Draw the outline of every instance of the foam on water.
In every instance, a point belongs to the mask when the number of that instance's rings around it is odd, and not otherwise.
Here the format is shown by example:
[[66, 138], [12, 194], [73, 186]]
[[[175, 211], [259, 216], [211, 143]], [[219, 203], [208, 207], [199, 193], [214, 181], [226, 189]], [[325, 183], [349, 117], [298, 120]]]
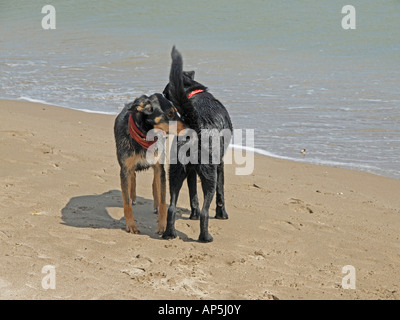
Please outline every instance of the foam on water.
[[45, 101], [37, 99], [30, 98], [28, 97], [22, 97], [24, 96], [20, 97], [19, 96], [18, 100], [22, 100], [31, 102], [36, 103], [51, 105], [52, 104], [48, 103]]
[[308, 163], [320, 165], [345, 168], [365, 171], [377, 174], [383, 174], [382, 170], [378, 167], [358, 163], [344, 162], [332, 161], [315, 158], [305, 158], [301, 159], [297, 158], [284, 156], [272, 153], [262, 149], [258, 148], [254, 148], [241, 145], [230, 144], [229, 147], [231, 149], [244, 151], [279, 159], [299, 162]]

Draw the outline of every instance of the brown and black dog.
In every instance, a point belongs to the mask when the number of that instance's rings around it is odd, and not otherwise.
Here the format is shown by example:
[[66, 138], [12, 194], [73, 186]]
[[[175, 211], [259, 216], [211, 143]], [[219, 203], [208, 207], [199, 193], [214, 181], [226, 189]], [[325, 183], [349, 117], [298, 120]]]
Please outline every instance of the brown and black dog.
[[131, 233], [140, 233], [133, 215], [132, 205], [136, 200], [136, 171], [146, 170], [152, 167], [154, 171], [153, 185], [154, 212], [158, 214], [158, 222], [157, 233], [161, 234], [165, 231], [167, 214], [166, 211], [166, 178], [164, 166], [160, 161], [153, 164], [148, 162], [146, 158], [146, 153], [150, 146], [155, 142], [146, 140], [147, 133], [153, 129], [159, 129], [168, 134], [170, 127], [170, 123], [177, 126], [173, 130], [178, 133], [185, 128], [179, 114], [173, 104], [161, 94], [156, 93], [150, 96], [143, 95], [132, 102], [127, 104], [115, 120], [114, 129], [118, 161], [120, 165], [120, 174], [124, 214], [126, 221], [126, 230]]

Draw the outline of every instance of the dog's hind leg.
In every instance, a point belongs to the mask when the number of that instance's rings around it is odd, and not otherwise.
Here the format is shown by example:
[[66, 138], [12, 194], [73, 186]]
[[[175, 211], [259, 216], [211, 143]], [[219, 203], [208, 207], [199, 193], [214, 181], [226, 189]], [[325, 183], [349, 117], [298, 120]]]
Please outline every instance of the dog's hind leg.
[[135, 205], [136, 203], [136, 173], [134, 170], [130, 175], [130, 197], [132, 205]]
[[166, 176], [164, 166], [161, 164], [157, 163], [154, 167], [153, 193], [154, 199], [154, 209], [158, 211], [158, 221], [157, 234], [161, 234], [165, 231], [167, 222], [166, 201]]
[[154, 213], [157, 214], [158, 214], [159, 205], [160, 199], [160, 176], [159, 178], [160, 173], [159, 170], [156, 169], [156, 167], [153, 167], [154, 174], [152, 186], [153, 197], [154, 203], [153, 202]]
[[170, 205], [168, 209], [167, 218], [167, 224], [166, 229], [162, 236], [165, 239], [171, 239], [177, 237], [177, 233], [175, 228], [176, 210], [176, 205], [181, 187], [187, 175], [182, 165], [178, 164], [172, 165], [171, 163], [170, 168], [169, 178], [170, 182]]
[[131, 177], [129, 171], [125, 168], [121, 168], [120, 174], [122, 195], [124, 210], [124, 214], [126, 222], [126, 230], [131, 233], [139, 233], [139, 229], [137, 227], [133, 214], [132, 208], [132, 204], [130, 200], [131, 181]]
[[228, 219], [228, 215], [225, 209], [224, 188], [224, 164], [222, 160], [221, 162], [217, 168], [217, 176], [216, 197], [216, 214], [215, 218], [218, 219]]
[[213, 237], [209, 234], [208, 230], [209, 210], [210, 206], [216, 190], [217, 174], [217, 170], [216, 165], [201, 165], [202, 169], [198, 171], [199, 176], [201, 180], [204, 197], [204, 201], [202, 209], [200, 213], [200, 229], [199, 242], [209, 242], [213, 241]]
[[187, 183], [189, 191], [190, 196], [191, 214], [189, 219], [196, 220], [200, 219], [200, 213], [198, 197], [197, 192], [197, 175], [195, 170], [191, 170], [188, 174], [187, 179]]

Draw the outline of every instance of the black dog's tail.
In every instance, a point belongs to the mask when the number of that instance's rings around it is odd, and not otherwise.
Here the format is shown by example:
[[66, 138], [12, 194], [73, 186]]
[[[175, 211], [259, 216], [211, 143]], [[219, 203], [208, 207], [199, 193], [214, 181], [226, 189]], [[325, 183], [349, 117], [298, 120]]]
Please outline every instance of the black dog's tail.
[[198, 118], [198, 114], [196, 110], [192, 104], [187, 96], [184, 88], [183, 75], [183, 63], [182, 56], [179, 52], [174, 46], [171, 53], [172, 62], [171, 66], [169, 82], [169, 92], [171, 96], [172, 102], [180, 107], [182, 111], [182, 117], [185, 123], [191, 128], [197, 131], [200, 129]]

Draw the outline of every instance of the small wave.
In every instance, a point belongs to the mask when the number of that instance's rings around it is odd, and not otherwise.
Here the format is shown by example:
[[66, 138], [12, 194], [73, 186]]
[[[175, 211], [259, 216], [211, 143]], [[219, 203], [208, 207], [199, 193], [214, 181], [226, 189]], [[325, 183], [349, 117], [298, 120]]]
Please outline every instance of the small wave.
[[265, 150], [258, 148], [249, 147], [240, 145], [230, 144], [229, 147], [233, 149], [239, 150], [246, 151], [279, 159], [312, 164], [319, 165], [323, 165], [333, 167], [338, 167], [358, 170], [370, 172], [377, 174], [381, 173], [383, 170], [375, 166], [368, 165], [364, 164], [354, 163], [349, 163], [337, 161], [329, 160], [325, 160], [317, 158], [310, 158], [304, 159], [285, 156], [275, 154]]
[[296, 159], [290, 157], [282, 156], [275, 154], [259, 148], [249, 147], [241, 145], [231, 144], [230, 143], [229, 147], [236, 150], [248, 151], [250, 152], [259, 154], [271, 157], [276, 158], [287, 160], [291, 160], [296, 161]]
[[50, 105], [52, 105], [52, 104], [47, 102], [43, 100], [35, 99], [27, 97], [21, 96], [23, 97], [19, 97], [18, 100], [24, 100], [29, 102], [38, 103]]
[[30, 102], [35, 103], [45, 104], [46, 105], [59, 107], [68, 109], [80, 111], [88, 113], [100, 114], [109, 115], [116, 115], [119, 113], [115, 112], [99, 111], [86, 109], [72, 108], [67, 106], [59, 105], [42, 100], [38, 99], [31, 98], [22, 96], [23, 97], [20, 97], [16, 100], [22, 100]]
[[357, 99], [360, 101], [373, 102], [387, 102], [382, 100], [383, 99], [370, 99], [361, 98]]
[[15, 67], [19, 67], [22, 66], [20, 67], [31, 66], [38, 64], [32, 61], [23, 61], [19, 63], [7, 63], [6, 61], [5, 65], [13, 68]]
[[117, 112], [113, 112], [99, 111], [92, 110], [86, 109], [74, 109], [77, 110], [82, 111], [82, 112], [98, 114], [111, 115], [115, 115], [119, 114]]
[[59, 68], [63, 69], [67, 69], [73, 71], [79, 71], [86, 70], [80, 67], [72, 66], [62, 66]]

